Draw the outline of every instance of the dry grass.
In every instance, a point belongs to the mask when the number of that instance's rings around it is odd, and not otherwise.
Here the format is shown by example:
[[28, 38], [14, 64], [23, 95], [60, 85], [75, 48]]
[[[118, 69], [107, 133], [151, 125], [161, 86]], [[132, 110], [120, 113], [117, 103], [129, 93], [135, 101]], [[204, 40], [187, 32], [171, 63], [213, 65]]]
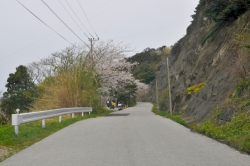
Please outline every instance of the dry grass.
[[56, 108], [61, 108], [76, 107], [83, 106], [87, 107], [95, 105], [98, 105], [99, 102], [97, 90], [98, 89], [98, 85], [93, 78], [93, 72], [81, 67], [77, 66], [65, 71], [63, 71], [55, 77], [49, 78], [42, 83], [39, 87], [40, 91], [40, 97], [35, 100], [32, 107], [33, 111], [53, 109]]

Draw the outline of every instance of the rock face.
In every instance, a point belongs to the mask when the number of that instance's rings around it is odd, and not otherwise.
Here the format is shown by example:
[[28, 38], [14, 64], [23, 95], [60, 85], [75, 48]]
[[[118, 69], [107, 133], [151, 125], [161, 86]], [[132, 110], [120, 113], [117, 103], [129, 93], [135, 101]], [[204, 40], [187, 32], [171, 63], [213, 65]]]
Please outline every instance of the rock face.
[[[172, 55], [168, 57], [170, 64], [171, 85], [171, 89], [173, 108], [173, 112], [181, 113], [182, 117], [188, 122], [193, 122], [200, 123], [210, 117], [216, 107], [224, 102], [228, 95], [233, 92], [234, 86], [239, 82], [239, 73], [237, 76], [236, 69], [242, 70], [243, 58], [239, 56], [240, 48], [237, 46], [235, 38], [236, 34], [245, 28], [249, 28], [250, 16], [249, 12], [241, 16], [236, 20], [228, 20], [222, 23], [213, 35], [202, 45], [202, 42], [215, 23], [205, 18], [202, 13], [203, 13], [207, 6], [206, 0], [201, 0], [197, 8], [196, 16], [191, 24], [187, 29], [187, 34], [175, 44], [172, 50]], [[161, 63], [157, 75], [159, 103], [161, 110], [169, 110], [169, 104], [168, 100], [164, 99], [164, 94], [168, 93], [167, 86], [167, 67], [166, 58]], [[189, 95], [183, 94], [187, 89], [189, 87], [200, 83], [205, 83], [208, 85], [197, 93]], [[144, 101], [151, 101], [156, 103], [156, 84], [155, 80], [151, 85], [149, 92]], [[233, 113], [233, 111], [226, 115], [230, 117]]]

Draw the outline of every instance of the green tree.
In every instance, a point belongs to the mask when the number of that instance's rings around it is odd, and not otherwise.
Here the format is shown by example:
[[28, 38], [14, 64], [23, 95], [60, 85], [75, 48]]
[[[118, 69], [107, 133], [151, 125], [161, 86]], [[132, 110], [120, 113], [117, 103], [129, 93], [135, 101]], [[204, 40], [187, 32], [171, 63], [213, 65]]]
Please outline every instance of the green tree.
[[7, 84], [5, 86], [7, 89], [7, 91], [3, 93], [3, 96], [1, 105], [0, 105], [3, 112], [10, 118], [11, 114], [13, 114], [15, 110], [15, 109], [19, 108], [22, 112], [28, 112], [29, 110], [30, 105], [34, 99], [37, 93], [36, 92], [36, 86], [32, 80], [28, 72], [26, 67], [22, 65], [21, 65], [16, 68], [16, 72], [14, 73], [9, 74], [9, 76], [7, 80]]
[[249, 10], [249, 6], [250, 2], [249, 0], [236, 0], [232, 1], [226, 0], [211, 0], [211, 3], [207, 9], [205, 10], [204, 14], [208, 19], [213, 20], [216, 22], [220, 21], [221, 20], [237, 19], [237, 18], [248, 10]]
[[136, 100], [136, 96], [137, 86], [135, 83], [131, 82], [130, 83], [126, 83], [126, 85], [120, 89], [119, 89], [112, 94], [112, 95], [116, 97], [118, 102], [124, 102], [124, 104], [128, 104], [129, 107], [135, 105], [136, 103], [135, 98]]
[[148, 84], [153, 80], [155, 79], [155, 72], [153, 68], [152, 68], [150, 64], [146, 63], [141, 63], [143, 64], [139, 64], [138, 67], [135, 68], [132, 73], [133, 73], [134, 77], [140, 81], [141, 82]]

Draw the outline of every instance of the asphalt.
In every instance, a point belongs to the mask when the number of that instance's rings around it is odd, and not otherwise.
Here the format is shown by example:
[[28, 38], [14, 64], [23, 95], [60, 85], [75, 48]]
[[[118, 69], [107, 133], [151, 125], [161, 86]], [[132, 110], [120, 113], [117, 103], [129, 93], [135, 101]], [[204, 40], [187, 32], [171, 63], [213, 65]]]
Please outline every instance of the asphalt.
[[50, 136], [7, 159], [0, 163], [1, 166], [250, 166], [250, 156], [239, 152], [225, 145], [199, 134], [195, 133], [184, 127], [168, 119], [155, 115], [151, 111], [152, 105], [149, 103], [138, 103], [136, 107], [128, 108], [124, 110], [115, 112], [108, 116], [81, 121], [67, 127]]

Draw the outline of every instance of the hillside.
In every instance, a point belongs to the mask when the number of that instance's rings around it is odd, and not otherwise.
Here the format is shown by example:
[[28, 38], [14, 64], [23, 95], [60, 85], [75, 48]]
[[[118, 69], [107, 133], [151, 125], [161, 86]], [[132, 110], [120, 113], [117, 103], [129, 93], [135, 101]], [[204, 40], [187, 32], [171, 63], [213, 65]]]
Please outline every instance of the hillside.
[[[238, 0], [233, 2], [229, 1], [213, 1], [201, 0], [196, 9], [196, 14], [191, 17], [195, 18], [187, 29], [186, 35], [175, 44], [172, 49], [171, 56], [168, 56], [170, 61], [171, 71], [171, 85], [173, 109], [175, 114], [179, 114], [188, 122], [193, 122], [200, 123], [212, 117], [216, 110], [220, 110], [219, 118], [221, 125], [231, 120], [233, 116], [238, 114], [248, 109], [249, 104], [245, 104], [242, 108], [243, 103], [247, 103], [247, 101], [250, 67], [249, 63], [250, 59], [248, 50], [250, 41], [250, 21], [249, 2]], [[169, 107], [168, 101], [166, 55], [162, 60], [157, 72], [156, 77], [158, 82], [159, 102], [160, 109], [168, 111]], [[144, 100], [156, 103], [155, 79], [151, 84], [149, 92]], [[224, 8], [217, 11], [216, 5]], [[234, 101], [237, 97], [241, 101]], [[192, 91], [192, 88], [196, 88], [196, 91]], [[199, 85], [204, 85], [204, 87], [199, 87]], [[238, 86], [238, 91], [234, 89]], [[220, 2], [221, 4], [215, 4]]]
[[139, 63], [133, 68], [132, 72], [133, 76], [137, 79], [144, 83], [148, 84], [152, 82], [155, 78], [156, 74], [156, 72], [159, 68], [160, 63], [163, 58], [168, 55], [170, 55], [170, 52], [171, 48], [164, 46], [163, 46], [156, 49], [152, 48], [147, 48], [143, 50], [144, 51], [133, 56], [128, 58], [127, 61], [134, 63]]

